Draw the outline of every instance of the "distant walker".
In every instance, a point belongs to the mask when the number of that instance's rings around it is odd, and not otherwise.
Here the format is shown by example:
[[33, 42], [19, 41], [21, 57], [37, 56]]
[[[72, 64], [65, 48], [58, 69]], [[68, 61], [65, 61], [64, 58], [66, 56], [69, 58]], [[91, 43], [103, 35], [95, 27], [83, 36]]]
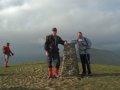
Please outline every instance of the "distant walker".
[[5, 46], [3, 46], [2, 51], [4, 55], [4, 66], [7, 67], [8, 67], [8, 65], [9, 57], [14, 55], [15, 54], [11, 51], [10, 47], [10, 43], [6, 43], [8, 44]]

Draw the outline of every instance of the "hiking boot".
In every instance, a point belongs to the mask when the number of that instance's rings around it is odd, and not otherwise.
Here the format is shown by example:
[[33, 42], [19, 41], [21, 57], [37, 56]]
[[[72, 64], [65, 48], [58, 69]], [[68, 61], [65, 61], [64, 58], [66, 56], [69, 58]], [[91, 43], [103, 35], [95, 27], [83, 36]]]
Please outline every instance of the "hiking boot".
[[53, 80], [52, 76], [47, 78], [49, 79], [47, 80], [51, 80], [49, 81]]
[[88, 76], [91, 77], [92, 75], [92, 73], [89, 73]]
[[59, 79], [59, 75], [55, 75], [57, 76], [53, 75], [55, 76], [53, 77], [57, 79], [58, 77]]
[[81, 73], [82, 76], [86, 76], [86, 73]]
[[81, 74], [82, 79], [85, 75], [86, 77], [86, 73], [81, 73]]
[[58, 73], [59, 69], [58, 68], [54, 68], [54, 77], [57, 78], [59, 77]]
[[49, 78], [52, 77], [52, 68], [48, 68], [48, 76]]

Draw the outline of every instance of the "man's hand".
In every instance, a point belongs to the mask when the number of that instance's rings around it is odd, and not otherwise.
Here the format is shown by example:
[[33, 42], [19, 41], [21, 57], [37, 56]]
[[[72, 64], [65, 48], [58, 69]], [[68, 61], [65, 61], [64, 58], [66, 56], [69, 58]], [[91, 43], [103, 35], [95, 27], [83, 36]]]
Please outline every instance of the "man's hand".
[[67, 46], [68, 44], [67, 40], [66, 42], [65, 40], [64, 45]]
[[13, 57], [14, 55], [14, 53], [10, 53], [12, 54]]
[[49, 52], [45, 51], [45, 54], [48, 58], [48, 53]]

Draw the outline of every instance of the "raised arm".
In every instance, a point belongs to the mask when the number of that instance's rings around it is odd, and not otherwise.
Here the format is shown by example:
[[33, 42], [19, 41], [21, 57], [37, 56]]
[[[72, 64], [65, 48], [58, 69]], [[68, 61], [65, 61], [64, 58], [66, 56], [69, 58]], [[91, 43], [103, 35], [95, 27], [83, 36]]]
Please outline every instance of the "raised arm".
[[62, 45], [66, 45], [64, 44], [68, 41], [65, 40], [65, 41], [60, 38], [62, 37], [58, 37], [59, 41], [58, 43]]
[[14, 54], [11, 50], [9, 46], [10, 53], [13, 57]]

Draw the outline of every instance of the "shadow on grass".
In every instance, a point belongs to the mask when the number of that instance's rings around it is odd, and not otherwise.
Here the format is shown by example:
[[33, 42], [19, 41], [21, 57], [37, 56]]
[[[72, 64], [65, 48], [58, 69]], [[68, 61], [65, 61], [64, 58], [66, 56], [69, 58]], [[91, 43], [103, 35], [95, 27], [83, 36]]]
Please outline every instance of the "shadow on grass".
[[98, 73], [100, 74], [96, 73], [92, 75], [95, 77], [99, 77], [108, 76], [120, 76], [120, 73]]
[[19, 87], [13, 87], [9, 88], [0, 88], [0, 90], [46, 90], [44, 89], [31, 89], [33, 88], [29, 89], [31, 88]]
[[11, 76], [15, 74], [13, 73], [9, 74], [0, 74], [1, 78], [3, 76]]

